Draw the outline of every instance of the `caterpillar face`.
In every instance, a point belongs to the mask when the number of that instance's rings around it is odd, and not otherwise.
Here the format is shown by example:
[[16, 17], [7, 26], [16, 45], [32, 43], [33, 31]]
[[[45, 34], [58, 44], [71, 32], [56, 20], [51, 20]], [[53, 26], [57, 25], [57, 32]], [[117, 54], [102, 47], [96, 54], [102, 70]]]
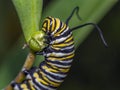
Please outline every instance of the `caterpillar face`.
[[43, 48], [44, 48], [48, 45], [44, 42], [46, 41], [45, 36], [45, 35], [44, 31], [40, 30], [42, 31], [37, 31], [32, 34], [30, 40], [29, 41], [29, 45], [30, 49], [34, 51], [35, 52], [37, 52], [43, 50]]

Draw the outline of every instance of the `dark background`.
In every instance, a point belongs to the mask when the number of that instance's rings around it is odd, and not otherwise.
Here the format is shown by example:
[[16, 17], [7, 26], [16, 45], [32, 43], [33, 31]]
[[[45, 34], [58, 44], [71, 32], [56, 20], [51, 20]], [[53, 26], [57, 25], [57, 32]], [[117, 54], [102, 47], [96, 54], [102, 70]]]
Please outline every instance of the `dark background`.
[[[120, 90], [120, 46], [120, 19], [120, 0], [105, 16], [98, 24], [103, 31], [104, 36], [107, 42], [109, 47], [105, 48], [103, 44], [102, 44], [98, 35], [95, 30], [91, 33], [88, 37], [79, 47], [76, 51], [76, 53], [73, 64], [67, 78], [66, 77], [65, 81], [58, 90]], [[18, 18], [14, 10], [14, 8], [10, 0], [1, 0], [0, 3], [0, 51], [0, 67], [2, 71], [2, 66], [7, 66], [7, 60], [10, 58], [8, 54], [12, 51], [15, 46], [17, 47], [18, 46], [17, 42], [22, 34], [22, 32]], [[23, 57], [21, 57], [21, 61], [23, 62], [28, 52], [24, 51], [20, 51]], [[44, 9], [48, 5], [53, 1], [55, 0], [45, 0], [44, 5]], [[19, 47], [22, 47], [24, 41], [20, 41]], [[16, 56], [20, 56], [16, 53], [20, 50], [15, 50], [14, 55]], [[15, 73], [10, 68], [6, 70], [8, 70], [13, 73]], [[0, 77], [2, 77], [2, 73], [0, 71]], [[10, 78], [10, 79], [14, 78], [15, 74]], [[5, 81], [0, 81], [0, 85]], [[17, 65], [20, 66], [24, 63], [21, 63], [21, 64]], [[10, 75], [11, 74], [7, 75], [9, 77]], [[12, 64], [12, 62], [8, 64]], [[6, 72], [8, 71], [3, 70]]]

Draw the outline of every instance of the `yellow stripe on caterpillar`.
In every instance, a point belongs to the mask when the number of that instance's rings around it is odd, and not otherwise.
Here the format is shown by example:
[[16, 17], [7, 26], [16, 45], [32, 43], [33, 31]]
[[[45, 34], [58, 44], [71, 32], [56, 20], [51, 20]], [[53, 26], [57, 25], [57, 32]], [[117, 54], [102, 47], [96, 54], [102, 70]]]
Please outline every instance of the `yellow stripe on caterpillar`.
[[44, 80], [39, 77], [38, 73], [34, 73], [33, 75], [36, 79], [37, 81], [43, 83], [44, 85], [48, 85], [48, 83], [44, 81]]
[[22, 84], [21, 87], [23, 90], [29, 90], [26, 84]]
[[52, 45], [54, 47], [64, 47], [69, 46], [75, 43], [72, 41], [68, 43], [64, 43]]
[[58, 82], [54, 82], [47, 78], [46, 74], [44, 74], [44, 73], [40, 71], [41, 72], [38, 72], [42, 74], [42, 78], [50, 85], [55, 86], [53, 87], [57, 87], [61, 84]]

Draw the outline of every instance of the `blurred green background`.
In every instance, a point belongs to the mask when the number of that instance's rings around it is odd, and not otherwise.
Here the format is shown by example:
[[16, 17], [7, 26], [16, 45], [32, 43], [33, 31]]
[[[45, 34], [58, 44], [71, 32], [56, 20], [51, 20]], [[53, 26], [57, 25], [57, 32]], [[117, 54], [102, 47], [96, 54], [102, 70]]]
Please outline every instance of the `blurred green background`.
[[[120, 60], [119, 62], [120, 58], [119, 56], [120, 52], [120, 34], [120, 6], [120, 0], [104, 17], [98, 24], [102, 30], [105, 38], [109, 46], [108, 48], [105, 48], [101, 42], [97, 32], [95, 30], [89, 35], [88, 36], [81, 45], [77, 48], [76, 53], [72, 67], [65, 81], [58, 90], [120, 90]], [[13, 80], [21, 68], [27, 55], [28, 51], [28, 49], [23, 50], [21, 49], [24, 43], [24, 39], [18, 17], [16, 13], [15, 9], [11, 1], [12, 0], [0, 0], [0, 62], [1, 60], [0, 67], [0, 89], [4, 87], [6, 85], [12, 80]], [[48, 6], [52, 5], [58, 0], [44, 0], [44, 8], [43, 10], [44, 16], [47, 11], [47, 9], [50, 13]], [[59, 19], [65, 18], [63, 12], [63, 15], [57, 16], [61, 18]], [[63, 4], [67, 5], [67, 2]], [[55, 16], [58, 14], [54, 14]], [[73, 8], [73, 6], [70, 7]]]

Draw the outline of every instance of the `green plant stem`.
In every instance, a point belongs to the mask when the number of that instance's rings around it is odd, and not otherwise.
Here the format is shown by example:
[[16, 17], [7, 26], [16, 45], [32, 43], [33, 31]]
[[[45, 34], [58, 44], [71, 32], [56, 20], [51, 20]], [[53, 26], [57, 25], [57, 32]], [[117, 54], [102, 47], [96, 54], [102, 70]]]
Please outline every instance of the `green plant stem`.
[[[22, 69], [25, 68], [27, 70], [29, 70], [33, 64], [35, 59], [35, 54], [33, 52], [29, 52], [29, 53], [24, 64]], [[23, 79], [24, 75], [23, 72], [20, 72], [17, 77], [16, 76], [15, 82], [20, 83]]]
[[[12, 0], [18, 14], [22, 28], [23, 32], [26, 42], [27, 43], [28, 43], [32, 33], [38, 30], [39, 30], [40, 18], [41, 18], [42, 4], [42, 0]], [[34, 62], [35, 58], [35, 54], [31, 51], [30, 51], [22, 68], [22, 69], [26, 68], [24, 69], [29, 70], [32, 66]], [[25, 76], [23, 72], [21, 70], [17, 76], [14, 81], [17, 83], [18, 83], [22, 82]], [[10, 84], [4, 89], [7, 90], [11, 90], [13, 89], [11, 85]]]
[[[23, 69], [29, 70], [33, 64], [35, 59], [35, 54], [33, 52], [29, 52], [29, 53], [24, 64], [22, 68]], [[14, 81], [17, 83], [18, 83], [22, 82], [25, 76], [23, 72], [22, 73], [22, 69], [17, 76]], [[10, 84], [4, 89], [7, 90], [13, 90], [13, 89]]]

